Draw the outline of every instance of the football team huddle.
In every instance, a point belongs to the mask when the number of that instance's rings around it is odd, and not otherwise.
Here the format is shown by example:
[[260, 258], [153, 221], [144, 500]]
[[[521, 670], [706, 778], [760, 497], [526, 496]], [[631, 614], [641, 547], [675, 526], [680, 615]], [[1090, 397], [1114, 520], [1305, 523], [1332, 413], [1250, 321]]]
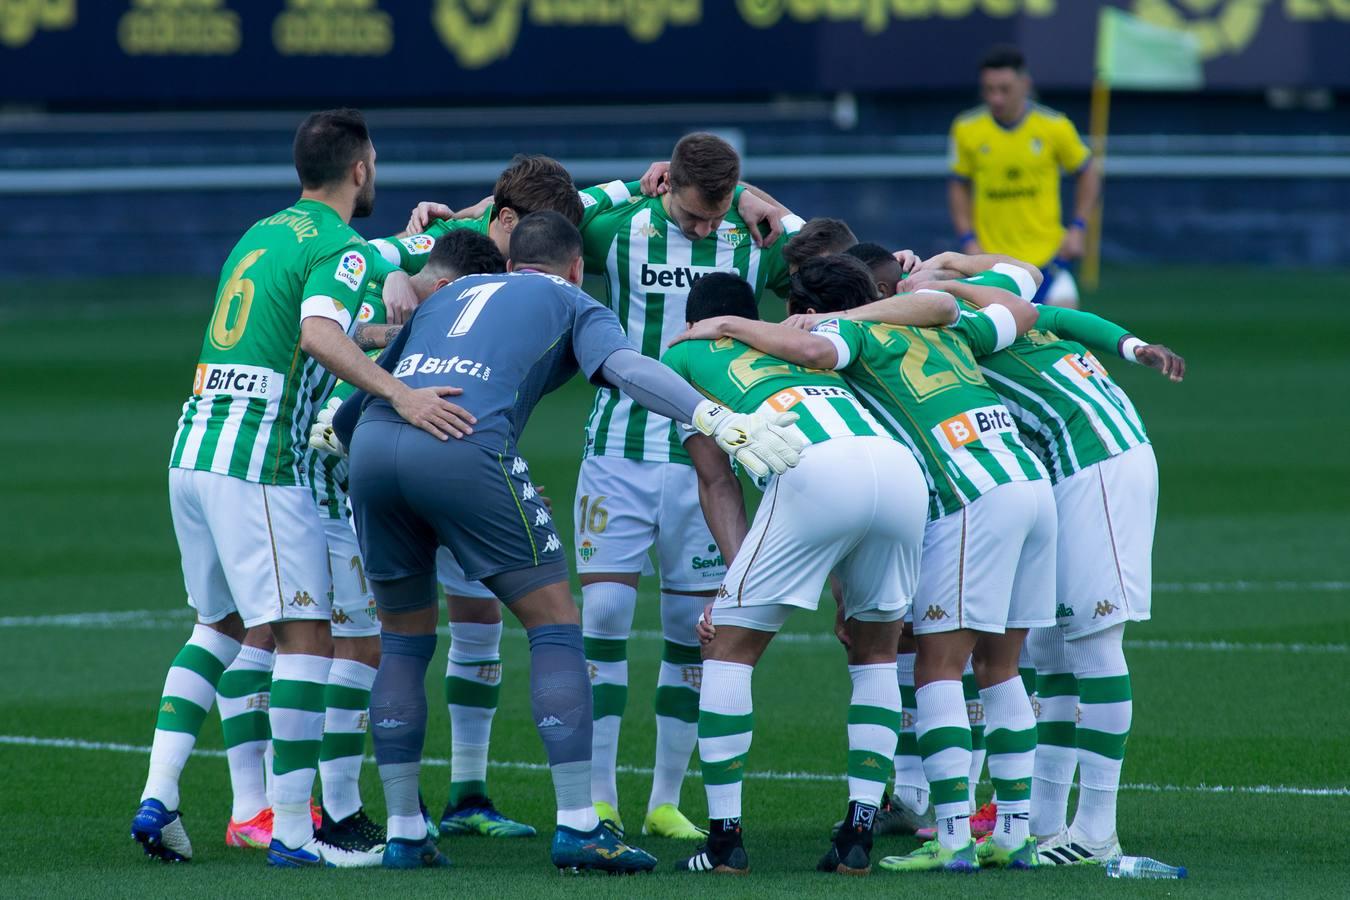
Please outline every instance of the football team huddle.
[[[1088, 312], [1033, 305], [1043, 272], [1011, 256], [947, 252], [928, 259], [859, 240], [838, 218], [802, 219], [741, 178], [738, 153], [719, 136], [690, 133], [640, 179], [578, 190], [565, 167], [545, 156], [517, 156], [482, 203], [464, 210], [421, 202], [400, 235], [367, 241], [349, 223], [374, 209], [375, 150], [360, 112], [336, 109], [308, 116], [293, 142], [302, 198], [251, 226], [228, 256], [170, 457], [169, 502], [196, 626], [165, 678], [146, 783], [130, 832], [148, 856], [182, 862], [194, 855], [180, 811], [179, 778], [210, 708], [218, 703], [233, 792], [226, 844], [263, 849], [273, 866], [448, 867], [436, 839], [452, 832], [513, 838], [537, 833], [499, 811], [488, 793], [489, 742], [500, 690], [503, 606], [521, 623], [530, 647], [530, 711], [547, 756], [557, 807], [550, 859], [562, 871], [648, 872], [658, 861], [630, 843], [618, 811], [617, 762], [639, 577], [658, 573], [663, 646], [655, 704], [657, 749], [642, 834], [700, 842], [675, 868], [690, 873], [747, 873], [741, 795], [753, 730], [752, 671], [794, 608], [815, 610], [828, 584], [852, 685], [847, 721], [847, 807], [818, 868], [850, 875], [870, 872], [874, 834], [912, 833], [926, 839], [916, 851], [876, 863], [897, 872], [1096, 863], [1120, 855], [1115, 804], [1132, 712], [1124, 624], [1149, 619], [1158, 469], [1140, 415], [1098, 357], [1121, 357], [1180, 382], [1186, 365], [1175, 353]], [[575, 494], [574, 551], [583, 596], [575, 603], [563, 537], [518, 445], [534, 406], [580, 371], [596, 387]], [[436, 816], [418, 788], [429, 718], [425, 679], [436, 646], [442, 594], [451, 626], [445, 689], [453, 747], [448, 802]], [[366, 816], [358, 782], [369, 731], [389, 817], [383, 827]], [[679, 810], [681, 785], [697, 746], [709, 811], [703, 826]], [[738, 468], [753, 476], [764, 495], [750, 518]], [[787, 302], [784, 322], [761, 320], [770, 293]], [[974, 792], [987, 764], [994, 800], [977, 809]], [[1076, 771], [1080, 796], [1072, 823], [1066, 813]]]

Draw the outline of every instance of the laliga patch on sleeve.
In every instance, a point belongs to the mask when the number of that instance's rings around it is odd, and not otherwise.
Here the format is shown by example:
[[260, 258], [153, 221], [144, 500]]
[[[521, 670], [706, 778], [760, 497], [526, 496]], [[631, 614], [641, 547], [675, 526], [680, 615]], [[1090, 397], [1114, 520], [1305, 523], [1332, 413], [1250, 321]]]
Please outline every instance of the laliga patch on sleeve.
[[579, 192], [579, 195], [583, 208], [589, 208], [596, 205], [599, 202], [592, 196], [584, 192]]
[[355, 251], [349, 251], [342, 256], [335, 273], [336, 280], [355, 291], [359, 289], [367, 266], [364, 256], [360, 253]]
[[420, 234], [398, 239], [410, 255], [422, 255], [430, 252], [434, 245], [434, 238], [424, 234]]
[[358, 312], [357, 321], [363, 323], [370, 322], [374, 317], [375, 311], [372, 305], [368, 302], [362, 302]]

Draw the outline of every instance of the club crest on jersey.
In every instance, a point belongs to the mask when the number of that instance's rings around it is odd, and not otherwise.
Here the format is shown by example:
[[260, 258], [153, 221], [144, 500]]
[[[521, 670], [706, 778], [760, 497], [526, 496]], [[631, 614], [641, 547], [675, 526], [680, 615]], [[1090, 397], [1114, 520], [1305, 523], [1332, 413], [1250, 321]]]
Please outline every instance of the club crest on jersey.
[[703, 266], [686, 266], [644, 263], [639, 272], [641, 286], [649, 293], [687, 293], [698, 279], [708, 274], [722, 271], [731, 272], [735, 270], [731, 267]]
[[364, 257], [361, 253], [354, 251], [349, 251], [342, 256], [335, 273], [336, 279], [354, 291], [359, 290], [366, 268], [366, 262]]
[[419, 234], [400, 239], [398, 240], [405, 248], [409, 254], [418, 255], [429, 253], [433, 247], [435, 242], [433, 238], [424, 234]]
[[745, 240], [748, 234], [745, 230], [738, 228], [733, 228], [719, 233], [722, 238], [727, 244], [733, 248], [738, 248]]
[[1011, 416], [1003, 406], [992, 406], [968, 411], [943, 421], [936, 429], [945, 440], [951, 449], [957, 449], [978, 441], [988, 434], [1014, 431], [1015, 427]]
[[362, 302], [358, 312], [357, 321], [361, 323], [368, 323], [374, 318], [375, 314], [374, 307], [368, 302]]

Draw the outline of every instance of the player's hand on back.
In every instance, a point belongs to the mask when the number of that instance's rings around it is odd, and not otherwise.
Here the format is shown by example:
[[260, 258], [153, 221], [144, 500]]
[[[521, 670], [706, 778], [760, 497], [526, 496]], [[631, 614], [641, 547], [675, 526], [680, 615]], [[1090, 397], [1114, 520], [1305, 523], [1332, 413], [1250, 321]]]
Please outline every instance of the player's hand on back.
[[811, 331], [821, 322], [838, 316], [826, 314], [794, 314], [783, 320], [782, 324], [788, 327], [806, 331]]
[[669, 191], [669, 185], [667, 176], [670, 166], [669, 161], [658, 161], [652, 163], [640, 180], [640, 187], [643, 194], [652, 197], [656, 197]]
[[[763, 247], [771, 247], [783, 234], [781, 218], [784, 213], [783, 209], [762, 199], [750, 190], [743, 190], [737, 204], [737, 211], [746, 224], [756, 245]], [[761, 234], [760, 224], [768, 225], [767, 233]]]
[[922, 265], [923, 260], [911, 250], [905, 249], [893, 252], [893, 256], [900, 265], [903, 273], [911, 273], [920, 266]]
[[798, 463], [805, 442], [798, 432], [788, 429], [798, 418], [797, 413], [781, 412], [768, 415], [738, 413], [706, 399], [696, 408], [692, 423], [695, 429], [714, 439], [722, 450], [732, 456], [753, 475], [761, 478], [772, 474], [781, 474]]
[[683, 332], [674, 337], [670, 342], [671, 346], [685, 341], [696, 340], [716, 340], [727, 335], [722, 329], [724, 324], [733, 317], [725, 316], [720, 316], [701, 320], [691, 325]]
[[442, 440], [446, 440], [450, 437], [460, 438], [472, 433], [472, 426], [477, 420], [468, 411], [443, 398], [463, 394], [462, 388], [446, 386], [435, 386], [417, 389], [408, 389], [390, 398], [391, 403], [403, 419]]
[[390, 324], [403, 324], [409, 319], [420, 302], [413, 288], [410, 278], [403, 272], [394, 272], [385, 279], [381, 294], [382, 301], [386, 309], [386, 317]]
[[420, 234], [426, 230], [432, 220], [437, 219], [450, 219], [456, 214], [448, 205], [429, 201], [422, 201], [417, 204], [412, 211], [405, 229], [405, 235]]
[[1179, 383], [1184, 379], [1186, 365], [1183, 357], [1161, 344], [1147, 344], [1136, 348], [1135, 353], [1135, 358], [1138, 363], [1155, 369], [1174, 383]]

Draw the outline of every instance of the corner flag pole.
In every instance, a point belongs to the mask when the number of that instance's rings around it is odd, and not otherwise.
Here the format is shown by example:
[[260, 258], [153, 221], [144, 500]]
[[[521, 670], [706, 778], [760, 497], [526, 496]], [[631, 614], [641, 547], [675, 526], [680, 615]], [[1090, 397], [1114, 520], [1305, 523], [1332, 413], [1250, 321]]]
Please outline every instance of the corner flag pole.
[[[1090, 138], [1094, 164], [1102, 168], [1103, 174], [1107, 148], [1107, 140], [1110, 104], [1110, 86], [1099, 71], [1092, 84], [1090, 114]], [[1102, 211], [1104, 203], [1105, 181], [1103, 176], [1102, 188], [1098, 201], [1088, 218], [1082, 269], [1082, 277], [1086, 290], [1097, 290], [1100, 280], [1100, 261], [1102, 226]]]

